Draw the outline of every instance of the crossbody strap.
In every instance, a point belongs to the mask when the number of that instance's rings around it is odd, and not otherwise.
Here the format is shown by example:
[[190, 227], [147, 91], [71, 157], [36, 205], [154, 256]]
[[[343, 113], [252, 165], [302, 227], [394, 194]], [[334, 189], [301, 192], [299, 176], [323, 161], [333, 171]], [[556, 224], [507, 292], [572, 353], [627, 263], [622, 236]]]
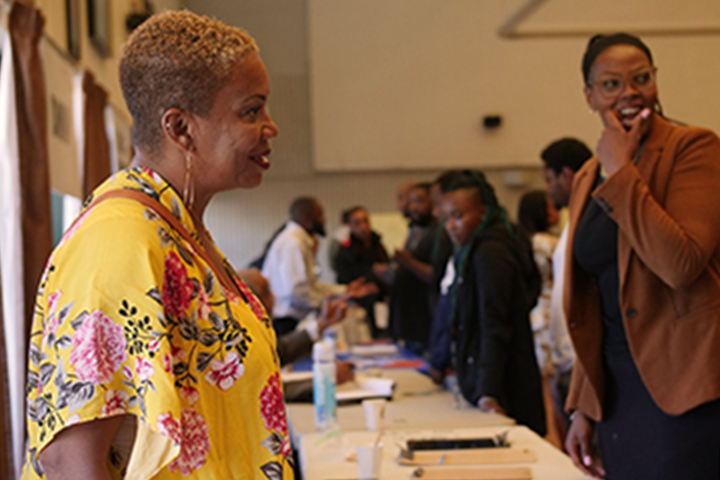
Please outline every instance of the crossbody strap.
[[234, 292], [240, 288], [235, 285], [228, 285], [223, 276], [217, 270], [206, 251], [192, 236], [183, 224], [164, 206], [156, 200], [148, 195], [139, 191], [130, 189], [117, 189], [105, 193], [95, 198], [86, 209], [87, 212], [101, 202], [110, 198], [124, 198], [137, 201], [150, 209], [161, 217], [190, 245], [197, 255], [201, 257], [212, 270], [217, 278], [225, 287], [229, 292]]

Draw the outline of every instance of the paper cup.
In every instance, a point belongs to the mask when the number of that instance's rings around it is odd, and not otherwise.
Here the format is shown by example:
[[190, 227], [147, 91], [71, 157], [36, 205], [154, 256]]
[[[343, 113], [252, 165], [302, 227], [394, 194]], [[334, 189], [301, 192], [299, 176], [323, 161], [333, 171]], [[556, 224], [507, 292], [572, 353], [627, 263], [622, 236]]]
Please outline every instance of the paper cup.
[[387, 402], [385, 399], [374, 399], [370, 400], [364, 400], [362, 403], [363, 406], [367, 430], [372, 431], [377, 431], [383, 428], [384, 424], [385, 411]]
[[379, 478], [381, 457], [382, 457], [382, 445], [369, 444], [371, 445], [356, 446], [356, 453], [358, 468], [359, 480], [375, 480]]

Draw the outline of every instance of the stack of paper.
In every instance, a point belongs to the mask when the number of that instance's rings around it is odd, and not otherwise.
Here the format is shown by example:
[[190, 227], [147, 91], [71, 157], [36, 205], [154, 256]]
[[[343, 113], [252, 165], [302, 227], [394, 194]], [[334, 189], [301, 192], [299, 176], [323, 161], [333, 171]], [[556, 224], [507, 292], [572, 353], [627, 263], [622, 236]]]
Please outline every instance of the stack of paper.
[[370, 398], [392, 398], [395, 385], [395, 381], [391, 379], [359, 376], [357, 376], [355, 380], [339, 386], [336, 392], [336, 398], [339, 403], [343, 403], [355, 401], [359, 401]]

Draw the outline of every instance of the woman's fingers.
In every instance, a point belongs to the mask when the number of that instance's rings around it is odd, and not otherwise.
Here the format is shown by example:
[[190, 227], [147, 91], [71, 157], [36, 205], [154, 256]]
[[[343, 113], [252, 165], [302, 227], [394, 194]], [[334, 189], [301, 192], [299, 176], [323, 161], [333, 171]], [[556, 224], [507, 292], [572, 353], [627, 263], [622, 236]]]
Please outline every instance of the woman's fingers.
[[652, 112], [649, 108], [644, 108], [633, 120], [629, 131], [629, 135], [639, 143], [641, 139], [642, 133], [642, 129], [643, 125], [647, 122]]
[[593, 465], [593, 458], [591, 442], [589, 432], [583, 432], [583, 434], [579, 436], [579, 443], [581, 459], [583, 465], [592, 472], [594, 472]]
[[606, 129], [619, 130], [626, 131], [613, 111], [608, 109], [609, 110], [600, 110], [599, 112], [602, 122]]
[[592, 435], [594, 428], [593, 423], [582, 414], [578, 412], [572, 422], [565, 445], [567, 451], [576, 467], [585, 474], [593, 478], [602, 479], [605, 473], [600, 462], [593, 458], [592, 447]]
[[574, 465], [582, 472], [587, 475], [591, 474], [590, 470], [583, 464], [581, 451], [580, 450], [580, 444], [579, 440], [576, 435], [571, 425], [571, 428], [567, 437], [565, 446], [568, 453]]

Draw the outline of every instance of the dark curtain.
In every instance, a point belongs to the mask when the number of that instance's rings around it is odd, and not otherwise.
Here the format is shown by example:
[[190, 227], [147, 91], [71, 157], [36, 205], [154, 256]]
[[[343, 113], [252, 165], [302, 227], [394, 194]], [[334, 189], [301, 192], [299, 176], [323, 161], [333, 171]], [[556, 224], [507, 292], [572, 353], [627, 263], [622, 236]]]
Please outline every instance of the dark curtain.
[[83, 79], [83, 90], [86, 98], [84, 125], [85, 130], [84, 151], [83, 194], [84, 199], [101, 183], [110, 175], [110, 155], [109, 144], [106, 132], [104, 112], [107, 104], [107, 92], [95, 82], [93, 75], [89, 72], [85, 71]]
[[[13, 1], [9, 19], [10, 40], [12, 45], [17, 117], [20, 183], [21, 221], [23, 249], [23, 282], [25, 319], [4, 319], [5, 321], [22, 322], [28, 337], [34, 309], [36, 289], [52, 245], [48, 153], [47, 141], [46, 96], [43, 71], [39, 48], [39, 43], [43, 32], [44, 20], [38, 9]], [[0, 399], [3, 403], [2, 416], [3, 421], [9, 418], [9, 414], [21, 414], [25, 412], [9, 412], [6, 389], [0, 393]], [[10, 425], [1, 426], [3, 436], [10, 435]], [[12, 441], [3, 441], [3, 451], [12, 448]], [[4, 472], [12, 468], [11, 461], [2, 466]], [[15, 471], [19, 473], [21, 465], [15, 465]], [[2, 375], [8, 366], [4, 361]], [[0, 348], [5, 348], [4, 338]], [[7, 359], [3, 350], [3, 359]], [[1, 380], [0, 385], [6, 386]]]
[[20, 166], [22, 231], [23, 247], [25, 328], [29, 334], [37, 286], [52, 245], [48, 152], [47, 142], [46, 95], [44, 84], [44, 74], [39, 49], [39, 44], [43, 30], [44, 20], [39, 11], [24, 4], [12, 3], [9, 26], [13, 50], [14, 80], [15, 79]]

